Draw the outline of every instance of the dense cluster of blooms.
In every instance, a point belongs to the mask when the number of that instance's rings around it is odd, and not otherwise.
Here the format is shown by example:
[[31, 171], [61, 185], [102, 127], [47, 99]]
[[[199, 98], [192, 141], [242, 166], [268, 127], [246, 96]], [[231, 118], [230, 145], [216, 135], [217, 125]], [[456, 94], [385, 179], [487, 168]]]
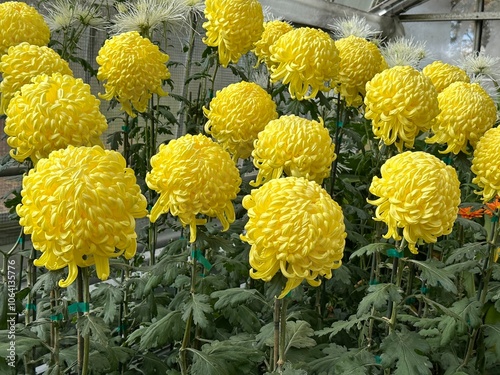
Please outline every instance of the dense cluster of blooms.
[[50, 76], [44, 74], [36, 76], [31, 84], [27, 84], [21, 87], [20, 94], [12, 99], [6, 112], [7, 116], [4, 132], [9, 136], [7, 142], [13, 148], [10, 153], [13, 158], [21, 162], [29, 157], [35, 165], [42, 158], [49, 156], [50, 152], [63, 148], [69, 145], [82, 146], [102, 145], [100, 138], [101, 134], [107, 129], [107, 122], [105, 117], [100, 111], [100, 101], [91, 93], [90, 86], [82, 81], [71, 76], [55, 73]]
[[462, 151], [468, 154], [469, 143], [473, 148], [484, 133], [493, 126], [497, 118], [496, 106], [493, 100], [483, 88], [477, 83], [469, 83], [460, 81], [451, 84], [438, 95], [439, 107], [441, 111], [432, 127], [433, 136], [427, 139], [426, 142], [433, 143], [446, 144], [447, 148], [441, 152], [446, 153], [450, 152], [457, 154]]
[[8, 52], [9, 47], [17, 45], [23, 42], [27, 42], [34, 45], [44, 46], [48, 44], [50, 39], [50, 30], [42, 15], [34, 8], [24, 2], [8, 1], [0, 4], [0, 56]]
[[409, 66], [396, 66], [375, 75], [366, 85], [366, 95], [364, 102], [366, 106], [365, 117], [372, 120], [373, 134], [387, 145], [395, 144], [400, 153], [404, 146], [412, 149], [416, 136], [421, 132], [428, 131], [431, 126], [432, 122], [439, 113], [438, 94], [430, 79], [414, 68]]
[[377, 206], [374, 219], [386, 223], [389, 231], [383, 237], [401, 240], [399, 229], [403, 228], [403, 236], [412, 252], [417, 254], [416, 243], [420, 238], [428, 243], [434, 243], [439, 236], [451, 233], [457, 215], [460, 202], [460, 184], [455, 170], [431, 154], [419, 151], [415, 152], [408, 151], [389, 158], [381, 167], [381, 177], [374, 176], [369, 191], [379, 198], [367, 201]]
[[260, 131], [262, 131], [269, 121], [276, 119], [278, 116], [276, 109], [276, 105], [271, 96], [261, 87], [255, 83], [242, 81], [242, 82], [231, 84], [216, 93], [216, 96], [211, 100], [209, 109], [204, 108], [204, 112], [209, 121], [205, 125], [205, 131], [214, 137], [222, 146], [227, 151], [232, 155], [235, 160], [239, 158], [248, 158], [251, 154], [254, 142]]
[[235, 199], [240, 189], [241, 180], [239, 171], [231, 157], [221, 146], [207, 137], [201, 134], [194, 136], [188, 134], [177, 139], [170, 141], [167, 145], [162, 144], [157, 154], [151, 158], [151, 172], [147, 174], [146, 181], [149, 188], [158, 192], [160, 196], [150, 212], [150, 221], [155, 222], [161, 214], [169, 212], [174, 216], [178, 216], [182, 224], [190, 226], [190, 241], [194, 242], [196, 238], [196, 225], [206, 223], [206, 219], [198, 216], [218, 217], [225, 231], [235, 219], [234, 206], [231, 201]]
[[470, 78], [464, 70], [457, 66], [445, 63], [441, 61], [437, 60], [427, 65], [422, 69], [422, 73], [430, 78], [439, 94], [440, 93], [451, 84], [455, 82], [470, 82]]
[[346, 235], [342, 211], [340, 207], [321, 186], [314, 182], [303, 178], [288, 177], [272, 180], [243, 198], [243, 205], [248, 211], [249, 219], [245, 227], [246, 233], [240, 237], [251, 245], [249, 260], [251, 267], [250, 274], [252, 278], [270, 281], [279, 270], [288, 280], [285, 287], [278, 298], [282, 298], [305, 280], [312, 286], [318, 286], [321, 282], [320, 277], [331, 278], [332, 270], [341, 267]]
[[8, 53], [2, 56], [0, 60], [0, 69], [3, 79], [0, 83], [0, 114], [4, 114], [12, 97], [17, 93], [24, 84], [29, 84], [34, 77], [41, 74], [51, 75], [53, 73], [59, 73], [69, 75], [74, 75], [68, 63], [49, 47], [34, 45], [24, 42], [9, 48]]
[[321, 30], [307, 27], [302, 27], [291, 30], [283, 35], [270, 47], [272, 65], [270, 78], [273, 83], [279, 81], [288, 86], [291, 97], [300, 100], [314, 98], [319, 91], [328, 91], [332, 89], [338, 77], [340, 59], [338, 50], [333, 39], [325, 32]]
[[482, 190], [477, 193], [482, 195], [484, 201], [489, 201], [496, 195], [500, 195], [500, 127], [489, 129], [480, 139], [475, 148], [473, 156], [471, 169], [475, 176], [472, 182], [478, 185], [478, 187]]
[[244, 54], [251, 50], [260, 38], [264, 29], [263, 23], [264, 19], [262, 7], [258, 0], [206, 0], [204, 13], [207, 21], [203, 23], [203, 27], [206, 31], [206, 35], [203, 41], [206, 45], [218, 48], [219, 60], [222, 66], [226, 67], [230, 62], [237, 63], [240, 57]]
[[34, 248], [42, 252], [41, 257], [33, 262], [38, 268], [43, 266], [50, 270], [56, 270], [68, 267], [67, 279], [59, 281], [59, 287], [67, 287], [76, 279], [79, 267], [87, 267], [95, 264], [98, 278], [105, 280], [109, 275], [109, 258], [115, 258], [123, 255], [128, 259], [134, 255], [137, 249], [135, 226], [135, 218], [145, 217], [147, 213], [146, 207], [147, 203], [136, 182], [134, 171], [126, 167], [125, 159], [117, 152], [105, 150], [98, 146], [90, 147], [69, 147], [63, 150], [54, 151], [48, 158], [39, 161], [36, 169], [32, 169], [23, 180], [22, 203], [17, 206], [17, 212], [20, 217], [20, 223], [24, 228], [25, 233], [30, 234]]
[[271, 70], [271, 67], [276, 64], [272, 62], [270, 58], [271, 56], [270, 47], [283, 35], [293, 29], [293, 26], [289, 23], [285, 21], [277, 20], [269, 21], [264, 23], [264, 30], [259, 40], [255, 44], [254, 52], [258, 59], [258, 63], [263, 62], [267, 66], [268, 70]]
[[252, 155], [254, 165], [259, 169], [256, 181], [250, 184], [257, 186], [280, 177], [285, 173], [288, 176], [303, 177], [321, 184], [324, 178], [330, 175], [331, 166], [336, 157], [334, 150], [334, 145], [328, 131], [325, 127], [322, 118], [319, 122], [293, 115], [286, 115], [268, 123], [264, 129], [258, 135]]
[[338, 83], [336, 90], [338, 90], [348, 106], [360, 106], [366, 93], [366, 83], [372, 79], [375, 75], [386, 68], [386, 63], [379, 49], [374, 43], [363, 38], [351, 35], [334, 42], [339, 51], [340, 59]]
[[166, 64], [170, 57], [159, 50], [158, 46], [152, 43], [149, 39], [141, 37], [135, 30], [118, 35], [106, 40], [103, 46], [99, 51], [96, 61], [100, 65], [97, 74], [97, 79], [104, 82], [105, 94], [99, 94], [103, 99], [108, 100], [115, 98], [119, 101], [123, 108], [130, 116], [135, 117], [133, 108], [139, 112], [145, 112], [150, 98], [154, 94], [163, 96], [168, 94], [162, 90], [163, 81], [171, 77]]

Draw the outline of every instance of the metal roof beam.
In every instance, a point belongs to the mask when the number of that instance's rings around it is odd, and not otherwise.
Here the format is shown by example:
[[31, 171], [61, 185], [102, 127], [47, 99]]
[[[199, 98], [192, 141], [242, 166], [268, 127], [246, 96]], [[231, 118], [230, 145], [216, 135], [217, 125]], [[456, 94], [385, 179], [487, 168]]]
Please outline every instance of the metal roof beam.
[[457, 21], [468, 20], [472, 21], [481, 20], [500, 20], [500, 12], [469, 12], [467, 13], [452, 13], [430, 14], [417, 14], [399, 15], [399, 20], [403, 22], [426, 22], [433, 21], [437, 22], [442, 21]]

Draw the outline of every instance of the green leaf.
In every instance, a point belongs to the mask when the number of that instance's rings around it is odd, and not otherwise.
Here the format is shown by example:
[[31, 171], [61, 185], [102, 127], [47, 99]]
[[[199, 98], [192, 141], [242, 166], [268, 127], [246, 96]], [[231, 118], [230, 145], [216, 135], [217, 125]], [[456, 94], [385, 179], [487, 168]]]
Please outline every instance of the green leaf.
[[450, 292], [455, 294], [457, 293], [457, 289], [455, 284], [452, 280], [453, 275], [450, 271], [443, 268], [443, 263], [433, 259], [429, 259], [425, 261], [419, 261], [412, 259], [408, 259], [408, 261], [417, 265], [421, 271], [421, 279], [427, 282], [429, 286], [442, 286], [446, 290]]
[[395, 285], [391, 283], [383, 283], [381, 284], [371, 285], [368, 289], [368, 293], [361, 301], [358, 306], [357, 314], [356, 314], [358, 318], [369, 312], [372, 306], [376, 309], [379, 309], [386, 306], [390, 300], [398, 304], [402, 299], [401, 292], [399, 288]]
[[123, 292], [120, 288], [110, 284], [106, 283], [98, 283], [97, 288], [92, 291], [92, 301], [97, 305], [103, 307], [103, 318], [104, 322], [108, 324], [112, 322], [115, 318], [118, 312], [117, 306], [123, 301]]
[[349, 259], [352, 259], [356, 257], [360, 257], [364, 255], [371, 255], [377, 252], [382, 252], [394, 247], [394, 245], [387, 243], [374, 243], [364, 246], [352, 253]]
[[370, 316], [369, 314], [365, 314], [357, 318], [356, 315], [351, 315], [348, 320], [337, 321], [332, 324], [330, 328], [325, 328], [321, 330], [315, 332], [317, 336], [323, 336], [329, 334], [330, 339], [343, 330], [350, 331], [355, 325], [360, 330], [362, 325]]
[[453, 249], [450, 254], [446, 260], [446, 265], [448, 265], [459, 262], [463, 260], [468, 260], [475, 259], [476, 255], [483, 252], [487, 251], [487, 244], [483, 242], [474, 242], [465, 245], [462, 247], [457, 249]]
[[499, 363], [500, 361], [500, 323], [493, 325], [484, 325], [484, 336], [485, 334], [484, 342], [485, 346], [495, 354]]
[[209, 296], [204, 294], [192, 294], [190, 299], [185, 305], [183, 309], [184, 311], [182, 316], [182, 320], [187, 321], [191, 313], [193, 318], [194, 323], [202, 328], [207, 328], [209, 323], [206, 315], [212, 312], [213, 310], [209, 303]]
[[395, 375], [432, 375], [430, 369], [432, 365], [428, 358], [424, 354], [430, 350], [429, 344], [416, 333], [404, 329], [402, 332], [394, 331], [382, 341], [381, 348], [383, 352], [381, 356], [381, 365], [386, 368], [390, 368], [395, 364], [397, 369], [392, 373]]
[[310, 337], [314, 336], [314, 331], [311, 327], [309, 323], [305, 321], [298, 320], [296, 321], [286, 321], [286, 327], [285, 354], [291, 347], [300, 348], [310, 348], [316, 346], [316, 341]]
[[211, 294], [211, 298], [215, 298], [218, 299], [214, 306], [215, 310], [220, 310], [224, 308], [236, 306], [240, 304], [247, 303], [252, 300], [256, 300], [262, 302], [263, 304], [267, 304], [267, 301], [263, 295], [255, 289], [231, 288], [214, 292]]
[[127, 342], [129, 344], [139, 339], [140, 339], [139, 347], [143, 350], [147, 350], [152, 348], [164, 346], [167, 342], [177, 341], [182, 339], [185, 325], [181, 318], [181, 311], [175, 310], [177, 311], [172, 311], [157, 321], [146, 327], [140, 328], [136, 330], [128, 337]]
[[93, 341], [97, 341], [103, 344], [107, 343], [110, 336], [110, 331], [108, 327], [104, 322], [102, 318], [88, 314], [84, 314], [78, 318], [77, 324], [77, 328], [81, 330], [82, 337], [88, 333]]
[[245, 332], [252, 333], [257, 333], [261, 327], [261, 323], [255, 312], [245, 305], [238, 305], [233, 307], [227, 307], [221, 310], [224, 316], [228, 319], [230, 324], [234, 327], [241, 327]]
[[328, 347], [323, 350], [324, 356], [313, 360], [308, 364], [310, 368], [315, 374], [330, 375], [342, 374], [343, 375], [367, 375], [370, 367], [375, 365], [374, 354], [365, 349], [353, 349], [348, 351], [345, 347], [336, 344], [330, 343]]

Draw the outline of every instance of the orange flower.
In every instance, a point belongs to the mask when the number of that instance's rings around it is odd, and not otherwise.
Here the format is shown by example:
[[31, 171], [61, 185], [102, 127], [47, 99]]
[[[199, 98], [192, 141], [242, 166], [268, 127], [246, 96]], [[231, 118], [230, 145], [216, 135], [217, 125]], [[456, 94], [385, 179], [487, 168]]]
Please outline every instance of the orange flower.
[[484, 212], [488, 215], [493, 216], [499, 213], [500, 205], [500, 196], [497, 196], [495, 200], [489, 203], [486, 203], [485, 206]]
[[467, 207], [459, 208], [459, 212], [458, 213], [460, 217], [467, 219], [479, 218], [483, 216], [484, 212], [483, 208], [476, 210], [472, 210], [472, 206]]

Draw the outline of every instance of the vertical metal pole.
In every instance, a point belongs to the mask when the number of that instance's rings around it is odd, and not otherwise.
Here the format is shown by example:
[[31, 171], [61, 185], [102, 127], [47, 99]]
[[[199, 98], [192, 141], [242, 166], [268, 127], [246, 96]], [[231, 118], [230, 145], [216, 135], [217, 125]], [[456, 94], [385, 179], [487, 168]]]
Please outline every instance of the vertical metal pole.
[[[476, 52], [480, 52], [481, 46], [482, 34], [483, 24], [484, 20], [476, 20], [475, 22], [474, 43], [474, 51]], [[476, 12], [484, 12], [484, 0], [476, 0]]]

